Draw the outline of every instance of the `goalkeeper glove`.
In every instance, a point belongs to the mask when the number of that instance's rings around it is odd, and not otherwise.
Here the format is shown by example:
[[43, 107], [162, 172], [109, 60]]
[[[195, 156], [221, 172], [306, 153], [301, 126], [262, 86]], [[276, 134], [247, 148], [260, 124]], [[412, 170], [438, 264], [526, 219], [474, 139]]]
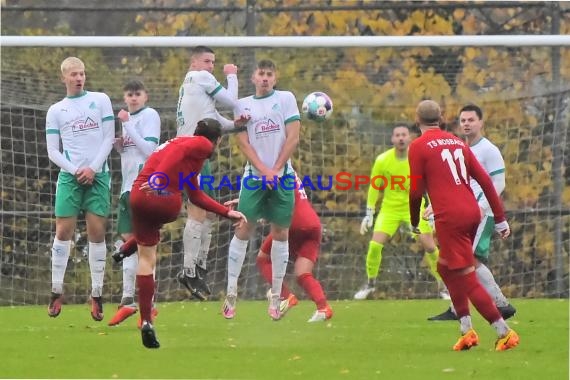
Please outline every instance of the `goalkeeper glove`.
[[499, 233], [499, 234], [502, 239], [506, 239], [510, 234], [510, 228], [506, 220], [505, 221], [495, 224], [495, 231]]
[[372, 227], [373, 223], [374, 212], [374, 208], [368, 207], [367, 207], [366, 211], [366, 215], [363, 219], [361, 225], [360, 231], [361, 235], [364, 235], [368, 230], [368, 229]]

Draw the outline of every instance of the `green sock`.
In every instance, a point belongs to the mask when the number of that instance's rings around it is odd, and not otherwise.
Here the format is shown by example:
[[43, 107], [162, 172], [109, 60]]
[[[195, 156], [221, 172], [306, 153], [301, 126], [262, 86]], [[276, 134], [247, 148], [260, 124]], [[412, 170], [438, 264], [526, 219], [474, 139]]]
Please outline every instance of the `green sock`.
[[427, 264], [432, 275], [438, 282], [442, 281], [440, 276], [438, 272], [437, 271], [437, 263], [439, 255], [439, 251], [437, 247], [436, 247], [434, 251], [430, 253], [429, 252], [425, 252], [424, 259]]
[[367, 255], [366, 260], [366, 267], [367, 275], [369, 279], [377, 277], [379, 272], [382, 255], [382, 250], [384, 245], [379, 243], [375, 241], [370, 241]]

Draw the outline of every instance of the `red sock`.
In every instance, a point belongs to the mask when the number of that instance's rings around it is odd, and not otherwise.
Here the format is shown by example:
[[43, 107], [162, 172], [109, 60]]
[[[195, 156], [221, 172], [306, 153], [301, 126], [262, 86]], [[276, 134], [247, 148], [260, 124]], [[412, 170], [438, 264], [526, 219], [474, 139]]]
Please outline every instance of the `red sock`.
[[137, 275], [136, 279], [138, 290], [139, 308], [142, 321], [146, 321], [151, 322], [152, 320], [151, 316], [151, 312], [154, 294], [155, 284], [153, 273], [148, 275]]
[[438, 264], [438, 270], [450, 293], [458, 318], [469, 315], [469, 308], [468, 301], [470, 300], [473, 305], [482, 316], [491, 324], [501, 318], [500, 312], [498, 310], [491, 297], [478, 280], [474, 271], [464, 275], [458, 274], [457, 271], [450, 270], [446, 267]]
[[468, 294], [466, 291], [466, 285], [463, 276], [457, 273], [457, 271], [451, 270], [446, 266], [437, 263], [437, 270], [445, 284], [449, 292], [457, 317], [459, 318], [470, 315]]
[[297, 279], [298, 284], [304, 289], [307, 294], [316, 305], [318, 309], [324, 309], [327, 305], [327, 300], [321, 285], [318, 280], [313, 277], [312, 273], [302, 273]]
[[[256, 263], [259, 270], [262, 276], [268, 284], [272, 285], [272, 269], [270, 257], [268, 255], [260, 256], [258, 255], [256, 259]], [[280, 298], [287, 298], [291, 293], [285, 282], [283, 282]]]
[[137, 243], [134, 237], [132, 237], [128, 240], [121, 246], [120, 251], [123, 252], [123, 253], [125, 257], [129, 257], [130, 256], [136, 252], [138, 248]]
[[502, 317], [490, 295], [480, 283], [477, 278], [475, 271], [473, 271], [465, 276], [465, 282], [469, 285], [465, 288], [470, 289], [467, 291], [469, 299], [473, 305], [478, 311], [490, 324], [502, 318]]

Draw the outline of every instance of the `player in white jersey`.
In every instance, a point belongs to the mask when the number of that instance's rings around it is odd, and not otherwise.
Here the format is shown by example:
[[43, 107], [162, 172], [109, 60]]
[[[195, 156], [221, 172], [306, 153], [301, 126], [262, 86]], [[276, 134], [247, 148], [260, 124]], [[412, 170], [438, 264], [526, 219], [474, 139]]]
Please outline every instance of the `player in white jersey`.
[[268, 313], [273, 320], [280, 320], [280, 294], [289, 254], [288, 237], [288, 230], [291, 220], [294, 203], [294, 194], [295, 180], [290, 158], [298, 143], [300, 130], [300, 116], [296, 99], [292, 92], [274, 90], [277, 79], [275, 64], [269, 60], [263, 60], [258, 63], [251, 80], [255, 86], [255, 95], [240, 99], [234, 113], [235, 116], [246, 114], [250, 117], [246, 131], [240, 132], [237, 137], [240, 148], [248, 161], [241, 187], [238, 208], [246, 217], [250, 221], [237, 228], [229, 247], [227, 293], [222, 312], [226, 319], [234, 318], [237, 295], [237, 283], [246, 253], [250, 235], [255, 228], [255, 221], [262, 218], [271, 223], [271, 232], [273, 239], [271, 250], [272, 272], [271, 298]]
[[[114, 145], [121, 156], [122, 185], [119, 203], [117, 229], [123, 242], [132, 237], [132, 231], [130, 202], [130, 194], [133, 183], [148, 157], [159, 144], [161, 125], [160, 117], [156, 110], [146, 106], [148, 95], [144, 85], [140, 80], [133, 80], [126, 83], [123, 89], [124, 98], [128, 112], [122, 109], [118, 115], [122, 122], [122, 128], [121, 137], [117, 138]], [[111, 326], [116, 325], [137, 312], [137, 308], [134, 300], [135, 292], [136, 272], [138, 263], [138, 255], [132, 255], [122, 260], [123, 272], [123, 289], [122, 298], [117, 311], [113, 317], [108, 323]], [[121, 246], [116, 244], [117, 249]]]
[[[509, 303], [496, 282], [493, 275], [487, 266], [491, 240], [494, 230], [494, 218], [489, 204], [478, 182], [471, 177], [470, 186], [477, 200], [481, 210], [481, 219], [473, 245], [476, 267], [476, 272], [478, 279], [493, 299], [503, 318], [508, 319], [516, 313], [516, 309]], [[496, 191], [499, 195], [505, 190], [505, 166], [503, 158], [498, 148], [482, 135], [483, 121], [483, 114], [481, 108], [470, 103], [461, 109], [459, 118], [460, 126], [468, 144], [479, 162], [491, 178]], [[453, 320], [457, 319], [453, 305], [441, 314], [428, 318], [428, 320]]]
[[[46, 138], [48, 154], [51, 161], [61, 168], [58, 178], [55, 199], [56, 231], [52, 249], [52, 291], [48, 311], [49, 317], [56, 317], [60, 314], [62, 305], [63, 283], [78, 214], [84, 210], [86, 220], [89, 245], [88, 250], [92, 284], [91, 301], [91, 316], [96, 322], [103, 319], [102, 293], [106, 256], [105, 231], [106, 221], [110, 207], [110, 176], [106, 160], [112, 148], [114, 136], [114, 119], [111, 101], [105, 93], [84, 91], [85, 67], [82, 61], [75, 57], [68, 57], [61, 64], [62, 81], [66, 88], [66, 98], [50, 107], [46, 117]], [[63, 151], [60, 150], [60, 138], [63, 146]]]
[[[192, 49], [190, 56], [190, 67], [180, 88], [177, 109], [177, 136], [192, 136], [199, 120], [207, 118], [218, 120], [222, 126], [222, 130], [231, 130], [237, 125], [244, 125], [244, 120], [233, 121], [221, 116], [216, 107], [217, 102], [233, 110], [237, 101], [238, 93], [237, 66], [233, 64], [225, 64], [223, 71], [227, 78], [228, 89], [224, 88], [212, 74], [215, 62], [215, 55], [212, 49], [205, 46], [198, 46]], [[205, 300], [210, 290], [205, 281], [205, 277], [207, 270], [207, 255], [209, 251], [211, 240], [211, 226], [213, 215], [187, 201], [187, 220], [183, 234], [184, 257], [183, 270], [177, 274], [178, 280], [198, 299]], [[211, 176], [209, 161], [205, 161], [201, 175]], [[208, 189], [203, 189], [210, 196], [215, 195]]]

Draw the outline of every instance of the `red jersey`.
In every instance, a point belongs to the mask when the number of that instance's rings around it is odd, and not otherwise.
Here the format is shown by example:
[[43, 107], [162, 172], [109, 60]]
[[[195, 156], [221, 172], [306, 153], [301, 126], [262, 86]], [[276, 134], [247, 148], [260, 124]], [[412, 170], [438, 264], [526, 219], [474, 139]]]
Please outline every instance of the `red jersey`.
[[418, 226], [420, 208], [423, 194], [426, 190], [432, 204], [436, 223], [451, 224], [455, 223], [468, 215], [480, 215], [479, 207], [469, 184], [470, 177], [474, 178], [481, 186], [491, 206], [496, 224], [505, 220], [503, 207], [489, 176], [481, 166], [469, 148], [462, 140], [447, 132], [434, 128], [426, 131], [410, 144], [408, 157], [410, 166], [411, 183], [410, 198], [410, 210], [411, 222], [412, 226]]
[[[303, 257], [308, 259], [313, 262], [317, 261], [322, 237], [321, 234], [321, 224], [319, 218], [308, 199], [304, 189], [301, 188], [301, 181], [296, 176], [295, 201], [291, 224], [289, 228], [289, 247], [290, 257], [294, 258]], [[267, 254], [271, 253], [272, 241], [272, 236], [270, 233], [261, 244], [261, 251]]]
[[321, 224], [319, 218], [308, 199], [306, 192], [301, 186], [301, 181], [296, 175], [295, 201], [290, 229], [290, 232], [297, 230], [321, 229]]
[[209, 158], [214, 148], [213, 144], [203, 136], [181, 136], [169, 140], [158, 147], [149, 157], [134, 183], [133, 189], [148, 181], [152, 188], [165, 191], [172, 194], [181, 194], [184, 188], [192, 203], [204, 209], [225, 217], [230, 209], [215, 201], [201, 191], [198, 182], [198, 176], [205, 160]]

